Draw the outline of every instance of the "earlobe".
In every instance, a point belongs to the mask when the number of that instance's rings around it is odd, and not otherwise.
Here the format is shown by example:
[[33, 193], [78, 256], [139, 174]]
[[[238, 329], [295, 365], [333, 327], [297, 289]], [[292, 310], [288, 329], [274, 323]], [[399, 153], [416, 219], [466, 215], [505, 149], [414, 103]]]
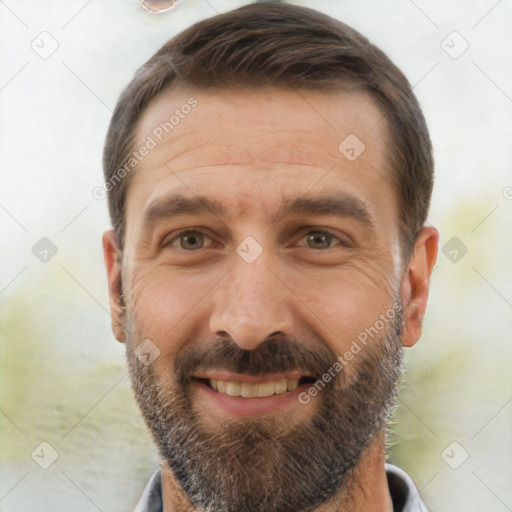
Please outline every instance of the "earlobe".
[[401, 288], [401, 296], [405, 306], [404, 331], [402, 337], [402, 344], [406, 347], [411, 347], [418, 341], [421, 335], [423, 319], [426, 311], [429, 293], [430, 277], [436, 263], [438, 250], [439, 234], [436, 228], [430, 226], [423, 228], [418, 236], [415, 246], [414, 252], [409, 263], [407, 272], [403, 280]]
[[112, 329], [117, 340], [121, 342], [125, 342], [124, 321], [124, 302], [122, 288], [122, 280], [121, 251], [118, 249], [114, 230], [108, 230], [103, 235], [102, 239], [104, 258], [107, 273], [109, 300], [110, 305]]

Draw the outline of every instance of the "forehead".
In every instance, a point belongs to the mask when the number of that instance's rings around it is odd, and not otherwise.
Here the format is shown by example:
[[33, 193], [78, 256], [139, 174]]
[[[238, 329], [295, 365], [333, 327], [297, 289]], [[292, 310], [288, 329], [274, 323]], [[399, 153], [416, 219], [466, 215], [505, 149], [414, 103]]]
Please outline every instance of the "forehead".
[[[338, 162], [340, 158], [339, 144], [349, 135], [354, 135], [364, 142], [366, 157], [371, 153], [383, 152], [388, 138], [387, 127], [382, 115], [370, 94], [362, 91], [352, 92], [329, 93], [318, 91], [295, 90], [284, 88], [199, 90], [179, 88], [171, 91], [164, 91], [152, 101], [142, 114], [136, 128], [136, 146], [142, 146], [149, 135], [158, 146], [144, 160], [142, 168], [157, 168], [172, 158], [172, 169], [178, 172], [187, 168], [190, 161], [194, 166], [224, 164], [260, 164], [282, 162], [324, 166]], [[190, 147], [190, 138], [194, 138], [194, 148]]]
[[136, 127], [136, 149], [146, 145], [151, 148], [137, 166], [128, 189], [126, 204], [128, 230], [154, 200], [177, 191], [190, 195], [201, 194], [224, 200], [226, 207], [235, 215], [277, 210], [285, 199], [304, 194], [313, 188], [330, 192], [350, 192], [369, 203], [371, 209], [379, 205], [395, 206], [394, 192], [391, 186], [386, 151], [389, 140], [386, 122], [371, 96], [364, 92], [345, 92], [333, 93], [273, 88], [258, 90], [223, 89], [212, 91], [179, 88], [165, 91], [152, 101], [143, 113]]

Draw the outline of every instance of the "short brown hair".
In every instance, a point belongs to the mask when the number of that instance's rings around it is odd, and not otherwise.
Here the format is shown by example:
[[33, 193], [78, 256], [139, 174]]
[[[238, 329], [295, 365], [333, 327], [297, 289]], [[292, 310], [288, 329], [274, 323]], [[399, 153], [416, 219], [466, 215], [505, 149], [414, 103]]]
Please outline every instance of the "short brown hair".
[[149, 102], [166, 87], [177, 84], [199, 87], [234, 87], [283, 86], [297, 89], [342, 90], [348, 86], [353, 90], [368, 91], [376, 101], [387, 121], [392, 141], [390, 153], [391, 179], [399, 198], [400, 229], [403, 255], [407, 260], [411, 256], [417, 236], [427, 217], [433, 185], [433, 161], [431, 141], [422, 111], [407, 79], [383, 52], [358, 32], [343, 23], [315, 10], [288, 4], [270, 3], [253, 3], [197, 23], [170, 40], [145, 64], [138, 70], [119, 98], [107, 133], [103, 156], [104, 174], [107, 185], [109, 211], [119, 247], [123, 247], [125, 224], [125, 200], [130, 174], [124, 175], [118, 186], [112, 186], [114, 177], [133, 153], [137, 121]]

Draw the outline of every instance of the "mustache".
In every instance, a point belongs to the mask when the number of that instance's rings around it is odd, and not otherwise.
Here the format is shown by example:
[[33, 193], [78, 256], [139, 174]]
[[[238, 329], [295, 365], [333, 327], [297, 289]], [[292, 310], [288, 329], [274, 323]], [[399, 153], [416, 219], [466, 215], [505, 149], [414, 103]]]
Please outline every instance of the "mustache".
[[266, 340], [253, 350], [242, 349], [231, 339], [216, 339], [210, 343], [183, 350], [177, 357], [175, 363], [175, 378], [180, 384], [184, 384], [191, 379], [197, 370], [207, 370], [220, 369], [235, 373], [243, 373], [248, 375], [257, 376], [269, 373], [282, 373], [292, 371], [299, 371], [312, 376], [318, 379], [336, 360], [336, 356], [327, 346], [322, 344], [314, 349], [310, 349], [296, 340], [285, 337]]

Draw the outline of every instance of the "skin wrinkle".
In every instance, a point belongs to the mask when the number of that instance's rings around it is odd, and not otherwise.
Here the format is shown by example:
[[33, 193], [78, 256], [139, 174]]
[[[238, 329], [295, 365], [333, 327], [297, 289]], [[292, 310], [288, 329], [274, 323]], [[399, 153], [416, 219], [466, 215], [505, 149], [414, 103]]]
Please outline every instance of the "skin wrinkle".
[[[229, 97], [257, 95], [261, 109], [251, 117], [249, 113], [237, 120], [237, 133], [245, 139], [255, 136], [264, 139], [270, 134], [275, 146], [280, 148], [283, 162], [300, 163], [305, 157], [314, 165], [327, 168], [339, 162], [338, 144], [343, 140], [345, 134], [353, 133], [355, 124], [362, 139], [365, 133], [371, 136], [371, 143], [378, 145], [377, 150], [383, 153], [391, 144], [385, 125], [369, 133], [367, 126], [380, 117], [379, 108], [371, 95], [363, 91], [344, 93], [328, 93], [308, 90], [307, 96], [314, 99], [318, 106], [317, 110], [322, 109], [326, 112], [322, 103], [325, 96], [336, 97], [350, 97], [359, 105], [359, 109], [339, 117], [335, 111], [329, 114], [336, 119], [336, 131], [331, 127], [299, 97], [295, 104], [304, 114], [304, 118], [313, 119], [323, 132], [327, 127], [330, 137], [337, 139], [338, 143], [329, 145], [326, 140], [317, 140], [315, 145], [311, 141], [311, 128], [305, 124], [302, 129], [297, 125], [289, 125], [285, 132], [278, 116], [271, 109], [274, 95], [281, 90], [272, 87], [267, 95], [261, 91], [223, 89], [212, 95], [198, 89], [177, 87], [172, 96], [164, 89], [151, 103], [153, 110], [159, 112], [158, 117], [148, 118], [146, 110], [138, 121], [135, 148], [143, 145], [147, 134], [151, 133], [152, 129], [168, 117], [168, 113], [186, 102], [189, 97], [200, 97], [198, 108], [223, 94], [227, 108], [234, 106]], [[194, 167], [201, 166], [204, 158], [207, 165], [224, 165], [223, 154], [216, 149], [228, 149], [231, 159], [240, 164], [275, 164], [279, 159], [269, 159], [267, 152], [262, 145], [245, 148], [242, 159], [232, 151], [238, 149], [236, 143], [218, 141], [213, 134], [194, 132], [194, 126], [188, 121], [194, 117], [194, 112], [162, 139], [159, 145], [164, 151], [172, 144], [173, 158], [173, 171], [177, 173], [188, 170], [186, 163], [192, 156], [186, 142], [191, 135], [195, 137], [195, 148], [199, 151], [205, 148], [207, 156], [194, 159]], [[359, 159], [358, 173], [369, 166], [374, 173], [376, 169], [363, 152]], [[166, 163], [163, 152], [160, 159], [150, 155], [152, 170], [162, 166]], [[215, 119], [215, 127], [220, 130], [226, 125], [222, 111]], [[265, 123], [265, 132], [258, 134], [252, 133], [255, 122]], [[290, 96], [296, 95], [292, 89], [284, 89], [284, 93]], [[176, 98], [170, 106], [168, 102], [169, 97]], [[380, 179], [385, 179], [384, 173], [378, 173]], [[261, 98], [269, 98], [261, 106]], [[265, 115], [266, 102], [269, 114]], [[141, 163], [147, 165], [147, 158]], [[388, 160], [383, 159], [379, 164]]]
[[[254, 374], [294, 369], [307, 370], [320, 377], [363, 331], [411, 293], [402, 281], [411, 262], [401, 261], [397, 197], [388, 180], [376, 171], [385, 155], [385, 122], [376, 127], [364, 153], [354, 162], [348, 162], [339, 152], [334, 159], [341, 138], [292, 92], [275, 91], [261, 104], [256, 93], [221, 91], [207, 98], [194, 90], [199, 106], [171, 132], [172, 137], [157, 146], [139, 165], [128, 190], [125, 250], [120, 254], [124, 305], [116, 319], [122, 322], [130, 376], [137, 401], [162, 456], [165, 512], [281, 512], [388, 511], [390, 502], [384, 469], [385, 427], [394, 405], [402, 358], [401, 337], [409, 314], [403, 308], [344, 368], [306, 405], [296, 405], [282, 412], [241, 419], [217, 410], [190, 378], [197, 369], [207, 366]], [[304, 217], [294, 224], [288, 219], [274, 224], [270, 221], [285, 199], [344, 190], [364, 200], [378, 224], [373, 238], [348, 220]], [[205, 215], [166, 220], [149, 235], [142, 234], [142, 214], [151, 202], [172, 192], [202, 195], [220, 200], [235, 217], [227, 222]], [[378, 113], [367, 95], [321, 94], [311, 92], [309, 99], [317, 108], [345, 118], [351, 133], [359, 133]], [[310, 225], [333, 234], [356, 231], [354, 247], [316, 250], [304, 243]], [[139, 139], [143, 139], [162, 114], [190, 97], [191, 91], [176, 89], [173, 96], [150, 105], [139, 122]], [[215, 242], [211, 248], [189, 251], [160, 245], [163, 239], [190, 228], [204, 231]], [[249, 265], [234, 250], [250, 234], [263, 246], [263, 253]], [[149, 366], [142, 365], [133, 350], [147, 338], [159, 348], [160, 356]], [[238, 122], [244, 112], [253, 112], [242, 131]], [[308, 145], [317, 149], [312, 160]], [[266, 131], [270, 115], [272, 136]], [[253, 148], [253, 141], [259, 139], [261, 148]], [[200, 141], [212, 141], [211, 148]]]
[[[373, 259], [375, 259], [374, 256], [375, 252], [380, 251], [378, 252], [383, 251], [386, 249], [388, 249], [382, 244], [377, 248], [371, 248], [374, 253], [373, 254]], [[363, 267], [368, 265], [369, 261], [370, 263], [370, 257], [366, 260], [363, 259]], [[142, 257], [137, 261], [141, 261], [144, 262], [144, 258]], [[146, 244], [144, 244], [143, 249], [146, 248]], [[145, 237], [144, 240], [146, 240]]]
[[[392, 142], [388, 132], [383, 130], [379, 131], [376, 138], [376, 133], [370, 132], [368, 127], [373, 128], [374, 122], [376, 118], [372, 108], [361, 108], [362, 103], [360, 102], [360, 113], [362, 113], [358, 120], [362, 121], [360, 131], [369, 136], [375, 141], [381, 139], [380, 148], [383, 152], [385, 148], [392, 148]], [[380, 162], [378, 167], [374, 165], [366, 159], [364, 154], [360, 156], [360, 161], [370, 168], [369, 176], [373, 173], [377, 175], [382, 179], [390, 184], [393, 192], [396, 186], [394, 175], [388, 164], [390, 160], [386, 149], [386, 157]], [[186, 150], [180, 151], [176, 149], [180, 144], [180, 136], [185, 138], [191, 135], [190, 131], [185, 131], [182, 135], [173, 131], [173, 137], [164, 137], [164, 143], [172, 141], [173, 146], [175, 153], [175, 158], [173, 164], [173, 168], [178, 172], [186, 172], [188, 169], [184, 167], [180, 169], [177, 164], [177, 161], [186, 154]], [[326, 145], [321, 140], [322, 148], [329, 156], [328, 162], [318, 161], [319, 165], [329, 166], [337, 163], [339, 156], [337, 145], [330, 146]], [[370, 102], [373, 108], [379, 112], [378, 119], [382, 116], [380, 108], [374, 100], [372, 96], [366, 92], [359, 91], [355, 91], [351, 93], [355, 99], [365, 98], [366, 103]], [[308, 129], [300, 130], [294, 129], [291, 132], [297, 140], [302, 140], [303, 144], [300, 148], [301, 152], [304, 152], [304, 147], [309, 144], [310, 133]], [[338, 126], [337, 134], [350, 133], [353, 125], [347, 122]], [[212, 151], [215, 147], [211, 140], [205, 140], [203, 144], [197, 143], [198, 148], [204, 147], [216, 154], [216, 151]], [[313, 146], [311, 151], [307, 155], [310, 160], [316, 163], [318, 152], [318, 146]], [[288, 155], [286, 152], [283, 161], [290, 163], [299, 163], [300, 160], [295, 161], [294, 155]], [[158, 102], [162, 103], [162, 98], [166, 97], [167, 93], [164, 89], [158, 97]], [[328, 127], [332, 132], [336, 133], [331, 124], [324, 121], [324, 126]], [[267, 127], [266, 134], [278, 134], [278, 131], [272, 130]], [[285, 150], [289, 150], [290, 144], [283, 145]], [[301, 102], [304, 102], [304, 96], [299, 95]], [[144, 126], [137, 133], [144, 133]], [[252, 134], [245, 134], [245, 138], [250, 138]], [[318, 112], [314, 110], [313, 116], [318, 116]], [[384, 165], [384, 170], [379, 169], [380, 165]], [[192, 95], [196, 89], [190, 89]], [[358, 168], [358, 173], [365, 169]], [[269, 163], [276, 164], [275, 160]], [[137, 142], [141, 145], [144, 141]], [[164, 108], [164, 104], [161, 104], [161, 108]], [[221, 162], [217, 165], [224, 165]], [[339, 121], [339, 117], [334, 118]], [[261, 159], [256, 161], [261, 162]], [[249, 163], [255, 163], [251, 161]]]

